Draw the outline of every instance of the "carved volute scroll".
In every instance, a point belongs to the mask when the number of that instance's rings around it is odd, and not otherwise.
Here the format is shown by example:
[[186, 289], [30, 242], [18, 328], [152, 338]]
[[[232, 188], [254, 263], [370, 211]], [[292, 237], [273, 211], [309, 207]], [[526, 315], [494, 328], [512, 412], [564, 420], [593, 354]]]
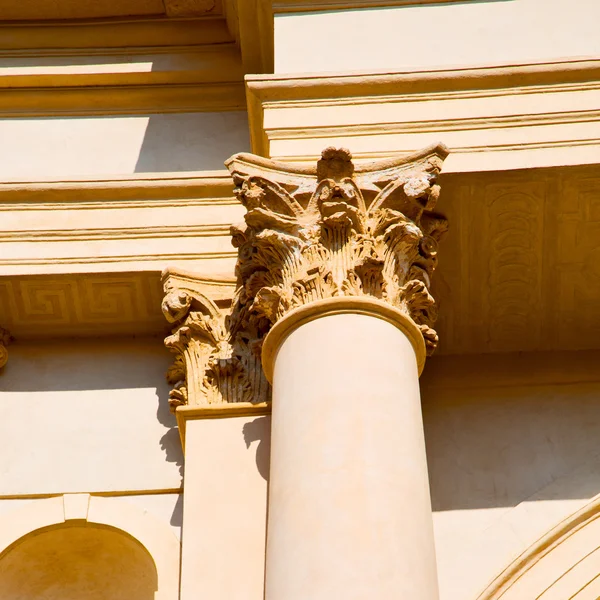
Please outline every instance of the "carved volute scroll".
[[226, 163], [233, 177], [236, 195], [246, 208], [245, 223], [232, 227], [233, 244], [239, 249], [236, 271], [238, 289], [230, 326], [233, 337], [250, 336], [255, 351], [273, 325], [292, 309], [317, 300], [339, 296], [370, 296], [391, 304], [413, 320], [422, 333], [428, 354], [434, 351], [439, 338], [433, 328], [437, 314], [435, 302], [429, 291], [431, 273], [436, 269], [438, 243], [447, 229], [447, 220], [434, 210], [440, 189], [435, 181], [448, 151], [442, 144], [402, 159], [375, 162], [355, 167], [350, 152], [344, 149], [326, 148], [315, 168], [298, 168], [247, 154], [235, 155]]
[[162, 307], [166, 319], [173, 325], [172, 334], [165, 339], [165, 346], [175, 354], [175, 360], [167, 374], [167, 380], [173, 387], [169, 395], [169, 406], [174, 413], [178, 406], [187, 405], [196, 407], [242, 403], [262, 404], [270, 399], [270, 387], [263, 375], [259, 356], [253, 350], [252, 340], [243, 335], [233, 336], [230, 326], [231, 301], [227, 306], [219, 306], [206, 295], [209, 286], [201, 279], [189, 273], [170, 269], [163, 274], [164, 297]]
[[7, 364], [8, 360], [8, 346], [13, 339], [10, 333], [4, 328], [0, 327], [0, 370]]
[[433, 327], [437, 310], [429, 289], [431, 275], [437, 264], [437, 245], [447, 228], [447, 219], [433, 211], [440, 191], [436, 179], [448, 150], [438, 145], [406, 158], [354, 166], [349, 151], [327, 148], [314, 169], [294, 167], [247, 154], [235, 155], [226, 163], [233, 177], [236, 195], [247, 210], [244, 224], [232, 227], [232, 243], [238, 250], [235, 294], [226, 307], [208, 298], [206, 282], [192, 274], [170, 269], [163, 276], [164, 291], [163, 312], [174, 328], [164, 344], [177, 355], [167, 377], [173, 387], [169, 399], [172, 410], [183, 405], [202, 407], [269, 403], [271, 391], [261, 364], [262, 343], [273, 325], [291, 310], [323, 299], [344, 296], [369, 296], [390, 304], [411, 319], [423, 336], [428, 355], [435, 349], [438, 339]]

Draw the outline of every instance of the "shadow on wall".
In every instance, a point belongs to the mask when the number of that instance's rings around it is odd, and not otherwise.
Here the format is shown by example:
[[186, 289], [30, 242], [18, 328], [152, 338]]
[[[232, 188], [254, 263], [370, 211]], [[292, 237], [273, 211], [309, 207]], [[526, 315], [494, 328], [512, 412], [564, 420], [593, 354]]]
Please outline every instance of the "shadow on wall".
[[[80, 447], [85, 447], [78, 430], [89, 416], [93, 421], [86, 440], [93, 446], [94, 435], [124, 443], [121, 434], [127, 433], [129, 427], [140, 427], [139, 443], [146, 445], [136, 447], [137, 459], [141, 460], [151, 452], [150, 445], [159, 444], [165, 461], [176, 465], [183, 473], [183, 455], [175, 418], [169, 411], [168, 396], [170, 387], [164, 376], [172, 359], [158, 337], [101, 340], [40, 341], [14, 345], [11, 366], [2, 376], [2, 384], [6, 386], [7, 394], [0, 403], [0, 411], [5, 419], [13, 414], [19, 397], [23, 397], [23, 402], [44, 402], [44, 394], [54, 392], [72, 392], [49, 397], [45, 405], [49, 411], [48, 401], [54, 403], [54, 415], [59, 415], [61, 410], [73, 411], [65, 430]], [[144, 430], [154, 432], [144, 435]]]
[[224, 161], [237, 152], [249, 151], [250, 147], [247, 116], [245, 112], [223, 112], [213, 113], [154, 114], [150, 116], [134, 172], [166, 172], [212, 170], [224, 170]]
[[600, 493], [600, 382], [514, 386], [502, 386], [500, 382], [490, 381], [489, 386], [470, 389], [423, 385], [423, 410], [433, 510], [437, 511], [502, 507], [511, 507], [528, 500], [588, 499]]
[[183, 453], [181, 445], [179, 430], [176, 423], [176, 418], [170, 411], [168, 400], [169, 387], [165, 382], [165, 386], [157, 387], [158, 405], [156, 415], [159, 422], [168, 429], [160, 439], [160, 445], [165, 455], [166, 461], [174, 463], [177, 466], [182, 477], [184, 468]]
[[263, 416], [245, 424], [242, 429], [245, 443], [249, 450], [254, 442], [258, 442], [256, 449], [256, 465], [259, 473], [264, 480], [268, 481], [269, 477], [270, 457], [270, 417]]

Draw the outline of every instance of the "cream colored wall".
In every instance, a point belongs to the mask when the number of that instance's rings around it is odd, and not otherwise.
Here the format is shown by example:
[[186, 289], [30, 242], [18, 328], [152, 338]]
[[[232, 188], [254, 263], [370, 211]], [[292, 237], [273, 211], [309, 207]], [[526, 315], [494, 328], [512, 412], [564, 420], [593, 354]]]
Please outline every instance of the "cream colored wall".
[[155, 172], [193, 171], [223, 169], [223, 163], [232, 153], [249, 150], [247, 114], [238, 112], [160, 114], [120, 116], [12, 119], [0, 119], [0, 138], [3, 142], [0, 151], [0, 181], [14, 180], [27, 181], [59, 178], [68, 179], [72, 177]]
[[423, 68], [436, 66], [505, 63], [548, 60], [573, 56], [596, 55], [600, 53], [600, 37], [597, 33], [597, 24], [600, 17], [600, 4], [595, 0], [480, 0], [462, 2], [388, 8], [277, 15], [275, 19], [275, 73], [334, 71], [377, 71], [385, 69]]
[[600, 492], [600, 382], [597, 368], [600, 352], [582, 353], [440, 357], [430, 359], [421, 380], [424, 417], [441, 595], [441, 600], [474, 600], [487, 584], [534, 542]]
[[81, 493], [26, 500], [0, 500], [0, 587], [3, 597], [12, 600], [63, 600], [106, 597], [136, 600], [178, 600], [180, 548], [178, 536], [172, 526], [173, 520], [180, 520], [180, 503], [176, 494], [150, 495], [141, 500], [133, 497], [103, 497]]
[[172, 359], [159, 338], [137, 339], [85, 340], [18, 342], [11, 346], [11, 359], [0, 379], [0, 434], [3, 450], [0, 454], [0, 496], [78, 492], [118, 492], [122, 491], [179, 489], [182, 481], [182, 455], [178, 432], [167, 405], [168, 387], [163, 376]]
[[181, 600], [194, 600], [201, 598], [216, 600], [259, 600], [263, 597], [267, 506], [270, 448], [270, 428], [271, 420], [269, 416], [239, 416], [239, 417], [191, 420], [186, 423], [186, 449], [184, 511], [184, 532], [182, 543]]

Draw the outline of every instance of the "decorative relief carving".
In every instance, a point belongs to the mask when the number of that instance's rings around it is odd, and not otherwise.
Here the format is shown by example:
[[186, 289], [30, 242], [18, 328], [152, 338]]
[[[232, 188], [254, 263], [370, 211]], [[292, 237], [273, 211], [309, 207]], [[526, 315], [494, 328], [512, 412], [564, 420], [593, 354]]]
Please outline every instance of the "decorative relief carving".
[[489, 280], [487, 325], [489, 345], [493, 351], [510, 351], [516, 348], [533, 350], [540, 347], [540, 320], [535, 313], [541, 311], [542, 299], [540, 280], [541, 270], [543, 223], [543, 200], [535, 186], [507, 186], [498, 189], [493, 188], [486, 191], [495, 193], [486, 201], [489, 224], [489, 261], [488, 266]]
[[168, 269], [163, 276], [164, 292], [163, 313], [174, 329], [164, 344], [177, 356], [166, 377], [173, 386], [169, 401], [172, 411], [181, 405], [200, 406], [266, 403], [270, 398], [270, 388], [261, 365], [262, 342], [274, 323], [292, 309], [322, 299], [340, 296], [370, 296], [388, 302], [409, 317], [420, 329], [429, 353], [436, 348], [437, 335], [432, 327], [437, 315], [435, 303], [429, 291], [430, 277], [437, 264], [437, 245], [447, 228], [446, 218], [432, 211], [440, 191], [435, 181], [448, 150], [438, 145], [408, 158], [371, 164], [356, 169], [347, 150], [327, 148], [313, 170], [290, 167], [251, 155], [235, 155], [227, 163], [236, 186], [235, 193], [247, 210], [244, 224], [232, 227], [232, 243], [238, 250], [236, 294], [230, 307], [219, 306], [204, 295], [202, 283], [191, 275]]
[[437, 313], [435, 303], [429, 291], [430, 277], [437, 264], [437, 244], [447, 230], [447, 219], [433, 211], [439, 195], [436, 179], [448, 150], [442, 146], [436, 146], [405, 159], [366, 164], [355, 168], [349, 150], [326, 148], [315, 169], [295, 168], [247, 154], [236, 155], [226, 163], [234, 179], [235, 193], [247, 210], [244, 224], [232, 228], [233, 243], [239, 251], [236, 272], [239, 287], [232, 317], [235, 331], [249, 331], [258, 346], [273, 324], [291, 310], [316, 300], [338, 296], [371, 296], [389, 303], [410, 317], [421, 330], [429, 355], [435, 350], [439, 338], [433, 328]]
[[173, 326], [172, 334], [165, 339], [165, 345], [176, 355], [174, 363], [167, 372], [167, 379], [173, 386], [169, 396], [169, 404], [172, 411], [181, 405], [200, 406], [247, 403], [260, 404], [270, 400], [270, 387], [263, 374], [259, 355], [255, 341], [247, 331], [243, 333], [232, 327], [231, 304], [227, 307], [219, 306], [204, 294], [205, 284], [189, 275], [175, 270], [167, 270], [163, 276], [165, 296], [162, 305], [163, 314]]
[[[123, 273], [91, 273], [77, 274], [0, 277], [0, 311], [2, 322], [18, 339], [90, 335], [160, 334], [164, 329], [164, 321], [159, 308], [162, 297], [159, 273], [150, 271]], [[229, 295], [233, 293], [233, 286], [230, 282], [226, 287]]]
[[9, 332], [5, 328], [0, 327], [0, 369], [2, 369], [6, 364], [8, 360], [8, 346], [13, 339]]

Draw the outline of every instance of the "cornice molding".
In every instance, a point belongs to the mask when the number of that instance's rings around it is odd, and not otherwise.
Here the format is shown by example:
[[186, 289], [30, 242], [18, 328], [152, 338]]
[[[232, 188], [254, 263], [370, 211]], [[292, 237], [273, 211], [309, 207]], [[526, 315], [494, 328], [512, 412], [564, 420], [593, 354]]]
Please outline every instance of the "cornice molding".
[[0, 75], [0, 118], [34, 116], [38, 117], [102, 115], [244, 110], [245, 104], [242, 63], [239, 49], [227, 31], [224, 19], [196, 20], [149, 19], [136, 21], [83, 22], [76, 26], [69, 23], [0, 25], [0, 60], [6, 64]]
[[125, 18], [61, 21], [44, 21], [0, 22], [0, 52], [13, 51], [21, 52], [34, 48], [44, 54], [57, 50], [60, 54], [69, 48], [78, 53], [88, 50], [93, 52], [99, 49], [112, 49], [160, 46], [167, 47], [193, 45], [231, 43], [233, 39], [227, 28], [225, 20], [217, 18], [181, 19], [161, 17], [151, 18]]
[[0, 185], [0, 211], [3, 215], [3, 229], [0, 235], [0, 275], [20, 276], [46, 273], [51, 274], [102, 271], [160, 270], [172, 262], [187, 264], [206, 261], [206, 271], [221, 272], [233, 267], [235, 252], [229, 241], [229, 225], [241, 216], [241, 206], [234, 196], [230, 176], [224, 172], [207, 172], [187, 175], [176, 174], [146, 175], [139, 177], [88, 180], [4, 183]]
[[75, 178], [67, 180], [17, 181], [0, 183], [0, 210], [56, 210], [62, 208], [81, 210], [111, 206], [116, 208], [153, 206], [157, 205], [170, 206], [193, 205], [211, 203], [240, 204], [233, 196], [233, 184], [227, 171], [202, 171], [204, 172], [150, 174], [105, 178]]
[[[479, 66], [419, 71], [368, 73], [277, 75], [247, 75], [248, 107], [253, 152], [292, 162], [306, 162], [315, 160], [317, 148], [327, 144], [329, 139], [348, 145], [358, 159], [372, 159], [414, 151], [411, 140], [445, 139], [454, 150], [446, 171], [487, 170], [495, 157], [495, 167], [500, 169], [524, 166], [554, 166], [563, 156], [561, 165], [597, 162], [595, 150], [600, 148], [600, 112], [597, 108], [600, 91], [600, 57], [559, 61], [491, 66]], [[521, 128], [528, 128], [528, 141], [524, 144], [517, 134]], [[468, 110], [468, 102], [477, 98], [478, 114]], [[531, 95], [543, 96], [544, 102], [532, 102]], [[507, 156], [512, 149], [521, 151], [517, 155]], [[562, 148], [573, 151], [549, 154]], [[506, 98], [506, 102], [499, 104], [497, 98]]]
[[142, 115], [160, 113], [241, 111], [245, 109], [246, 103], [243, 82], [231, 82], [229, 83], [173, 84], [131, 86], [109, 86], [105, 87], [87, 86], [76, 88], [55, 88], [45, 87], [39, 88], [3, 89], [0, 94], [0, 118], [48, 117], [122, 115]]
[[413, 95], [449, 92], [502, 90], [508, 88], [518, 89], [536, 85], [581, 84], [597, 82], [600, 78], [600, 57], [586, 57], [561, 60], [491, 65], [479, 65], [423, 70], [369, 72], [325, 73], [307, 73], [288, 75], [246, 75], [248, 89], [257, 99], [265, 101], [294, 101], [328, 99], [336, 100], [353, 96], [365, 96], [368, 91], [373, 96]]
[[273, 9], [275, 13], [315, 12], [341, 10], [350, 10], [376, 8], [390, 8], [408, 6], [417, 6], [442, 3], [447, 4], [455, 2], [460, 2], [464, 4], [465, 0], [319, 0], [315, 2], [311, 0], [273, 0]]

